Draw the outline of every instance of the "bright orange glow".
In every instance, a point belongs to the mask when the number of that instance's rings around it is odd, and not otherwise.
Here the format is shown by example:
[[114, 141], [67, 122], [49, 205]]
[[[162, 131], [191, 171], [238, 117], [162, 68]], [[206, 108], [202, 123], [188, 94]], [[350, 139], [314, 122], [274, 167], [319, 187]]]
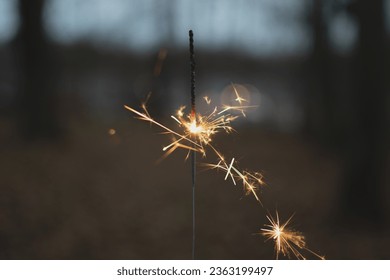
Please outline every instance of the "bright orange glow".
[[301, 251], [306, 251], [315, 256], [321, 259], [326, 259], [306, 247], [305, 237], [301, 233], [290, 228], [288, 226], [293, 216], [290, 217], [285, 223], [281, 224], [279, 220], [279, 215], [276, 211], [276, 219], [271, 216], [272, 215], [267, 215], [267, 219], [269, 220], [270, 224], [265, 224], [266, 228], [261, 228], [261, 234], [267, 238], [267, 240], [273, 239], [275, 244], [275, 248], [276, 258], [278, 259], [280, 254], [284, 255], [283, 256], [291, 258], [291, 254], [295, 256], [298, 259], [306, 259], [306, 258]]
[[[223, 106], [221, 111], [216, 107], [207, 115], [191, 112], [191, 114], [187, 114], [183, 111], [187, 108], [182, 105], [171, 118], [179, 125], [180, 132], [174, 130], [158, 122], [151, 117], [147, 110], [145, 102], [141, 106], [144, 112], [140, 112], [130, 107], [125, 105], [126, 109], [137, 115], [139, 119], [152, 123], [162, 128], [165, 134], [170, 134], [173, 138], [171, 142], [163, 148], [165, 158], [171, 154], [178, 148], [197, 152], [206, 157], [206, 150], [211, 150], [220, 162], [217, 164], [206, 163], [205, 166], [214, 169], [218, 169], [226, 172], [225, 179], [230, 178], [235, 186], [237, 181], [242, 181], [245, 194], [252, 193], [256, 200], [261, 202], [256, 191], [264, 184], [261, 174], [257, 172], [253, 173], [246, 171], [240, 171], [237, 166], [234, 157], [228, 165], [222, 154], [212, 144], [213, 136], [222, 131], [228, 133], [235, 131], [230, 124], [239, 117], [230, 112], [237, 112], [244, 115], [243, 110], [254, 106], [243, 106], [242, 103], [247, 101], [241, 97], [235, 88], [236, 101], [239, 106]], [[209, 97], [204, 98], [207, 104], [212, 103]]]
[[191, 133], [194, 134], [198, 134], [202, 133], [203, 129], [202, 126], [197, 126], [196, 121], [194, 121], [190, 123], [188, 128]]

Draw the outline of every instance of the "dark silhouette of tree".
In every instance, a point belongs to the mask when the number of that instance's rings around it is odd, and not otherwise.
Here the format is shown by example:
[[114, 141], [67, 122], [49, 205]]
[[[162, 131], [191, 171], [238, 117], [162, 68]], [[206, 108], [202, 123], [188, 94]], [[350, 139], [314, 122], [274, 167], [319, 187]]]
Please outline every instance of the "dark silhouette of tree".
[[[342, 192], [340, 200], [341, 218], [343, 222], [349, 221], [349, 225], [358, 225], [362, 222], [378, 225], [384, 221], [385, 205], [384, 200], [386, 157], [388, 138], [388, 123], [386, 113], [388, 104], [386, 82], [386, 39], [383, 0], [373, 2], [361, 0], [341, 2], [317, 0], [310, 3], [310, 25], [313, 36], [313, 46], [309, 61], [308, 75], [310, 79], [306, 100], [306, 132], [320, 142], [339, 151], [342, 150], [345, 164], [343, 173]], [[355, 17], [359, 29], [357, 46], [354, 52], [351, 70], [353, 78], [347, 86], [348, 90], [343, 93], [348, 98], [338, 98], [336, 81], [343, 81], [334, 76], [335, 61], [346, 64], [333, 55], [329, 44], [328, 31], [328, 23], [331, 15], [324, 12], [335, 13], [346, 10]]]
[[52, 51], [45, 35], [42, 16], [45, 0], [19, 0], [20, 28], [16, 40], [16, 45], [17, 55], [19, 62], [19, 100], [19, 124], [21, 133], [25, 140], [32, 141], [44, 138], [53, 140], [57, 138], [59, 134], [58, 118], [57, 111], [57, 97], [55, 93], [55, 68], [54, 70]]
[[359, 27], [359, 38], [355, 63], [356, 75], [356, 91], [350, 105], [354, 110], [354, 121], [349, 128], [349, 139], [346, 151], [345, 191], [342, 202], [342, 207], [346, 216], [351, 222], [362, 221], [377, 225], [383, 223], [384, 213], [384, 196], [386, 149], [388, 142], [386, 112], [387, 98], [385, 74], [386, 58], [384, 10], [383, 0], [371, 1], [358, 0], [353, 2], [348, 9], [356, 16]]
[[324, 10], [326, 1], [320, 0], [316, 0], [310, 3], [309, 10], [309, 20], [313, 41], [313, 45], [309, 60], [309, 69], [308, 73], [310, 78], [308, 83], [309, 87], [306, 98], [306, 119], [305, 130], [318, 141], [325, 144], [329, 144], [331, 138], [335, 130], [334, 123], [334, 107], [335, 103], [334, 92], [332, 89], [332, 58], [329, 44], [327, 20]]

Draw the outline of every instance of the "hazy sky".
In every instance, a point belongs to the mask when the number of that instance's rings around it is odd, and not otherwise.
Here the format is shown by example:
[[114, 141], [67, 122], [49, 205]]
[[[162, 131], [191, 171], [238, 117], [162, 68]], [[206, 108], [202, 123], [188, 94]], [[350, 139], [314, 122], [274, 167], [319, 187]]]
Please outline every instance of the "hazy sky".
[[[306, 8], [310, 0], [196, 0], [47, 0], [45, 11], [45, 20], [48, 33], [54, 40], [63, 43], [71, 43], [81, 40], [87, 40], [104, 47], [112, 47], [129, 48], [135, 51], [150, 51], [165, 45], [183, 47], [187, 45], [187, 34], [189, 29], [193, 29], [196, 35], [197, 46], [216, 50], [227, 49], [235, 49], [248, 52], [254, 55], [270, 55], [293, 54], [305, 52], [310, 49], [311, 43], [310, 31], [307, 26]], [[330, 37], [333, 45], [340, 51], [348, 51], [356, 38], [357, 29], [352, 17], [342, 13], [333, 16], [329, 26]], [[0, 0], [0, 41], [5, 42], [14, 36], [18, 26], [17, 7], [17, 0]]]

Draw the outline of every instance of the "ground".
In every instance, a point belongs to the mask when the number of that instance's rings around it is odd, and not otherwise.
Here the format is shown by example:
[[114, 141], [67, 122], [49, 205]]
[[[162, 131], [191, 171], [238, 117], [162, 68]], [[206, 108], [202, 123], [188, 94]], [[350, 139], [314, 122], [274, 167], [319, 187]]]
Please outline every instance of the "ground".
[[[158, 163], [163, 145], [169, 141], [168, 136], [159, 134], [159, 129], [131, 118], [125, 121], [102, 124], [95, 121], [80, 121], [69, 125], [65, 138], [57, 144], [37, 143], [27, 145], [13, 139], [12, 126], [3, 123], [0, 165], [1, 169], [0, 222], [0, 259], [191, 259], [191, 182], [190, 163], [184, 160], [185, 152], [178, 152]], [[376, 259], [389, 258], [390, 232], [385, 229], [379, 231], [366, 229], [354, 230], [337, 222], [339, 199], [338, 193], [341, 163], [337, 154], [332, 154], [297, 135], [272, 132], [255, 125], [237, 128], [238, 132], [227, 136], [219, 135], [214, 142], [227, 157], [234, 156], [243, 168], [263, 172], [267, 184], [260, 194], [264, 208], [251, 196], [245, 196], [240, 186], [235, 186], [229, 181], [224, 181], [224, 173], [206, 169], [200, 163], [208, 161], [199, 157], [196, 191], [196, 259], [275, 259], [272, 241], [265, 242], [264, 237], [257, 234], [267, 221], [264, 215], [268, 212], [273, 213], [277, 208], [283, 221], [295, 213], [292, 224], [298, 230], [304, 233], [309, 248], [329, 259]], [[109, 129], [115, 129], [115, 134], [109, 133]]]

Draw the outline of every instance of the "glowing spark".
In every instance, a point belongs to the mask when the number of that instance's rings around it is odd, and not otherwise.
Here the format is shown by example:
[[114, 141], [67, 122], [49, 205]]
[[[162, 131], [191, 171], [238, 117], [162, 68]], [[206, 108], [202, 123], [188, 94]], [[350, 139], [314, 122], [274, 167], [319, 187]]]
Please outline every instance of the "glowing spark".
[[174, 116], [172, 114], [171, 118], [173, 119], [181, 125], [183, 123], [179, 122], [181, 121], [179, 120]]
[[193, 134], [198, 134], [202, 133], [203, 128], [202, 127], [197, 125], [195, 120], [193, 121], [189, 124], [188, 130]]
[[115, 135], [116, 134], [116, 130], [112, 128], [108, 130], [108, 134], [111, 135]]
[[230, 173], [231, 175], [231, 170], [234, 162], [234, 158], [232, 158], [232, 160], [227, 170], [226, 175], [224, 179], [226, 180], [228, 177]]
[[204, 96], [203, 98], [206, 102], [209, 106], [211, 102], [211, 100], [208, 96]]
[[235, 86], [234, 85], [233, 83], [232, 86], [235, 93], [236, 97], [235, 101], [237, 101], [241, 106], [242, 102], [247, 102], [247, 100], [243, 98], [239, 95], [237, 90]]
[[258, 172], [252, 173], [248, 171], [240, 171], [237, 167], [233, 165], [235, 159], [233, 158], [229, 166], [222, 157], [219, 161], [217, 164], [206, 163], [205, 166], [214, 169], [221, 170], [226, 172], [225, 181], [230, 174], [230, 176], [234, 185], [236, 185], [236, 181], [241, 181], [246, 195], [252, 193], [257, 201], [261, 204], [261, 201], [257, 194], [257, 190], [259, 190], [261, 186], [265, 185], [263, 180], [263, 176]]
[[[140, 112], [126, 105], [124, 107], [128, 110], [137, 115], [139, 119], [156, 125], [163, 129], [163, 133], [172, 135], [173, 139], [169, 144], [163, 147], [164, 154], [163, 158], [167, 157], [179, 148], [189, 151], [194, 151], [200, 153], [206, 158], [206, 148], [210, 148], [220, 161], [217, 165], [209, 164], [205, 164], [210, 167], [225, 171], [225, 181], [229, 176], [235, 186], [237, 180], [241, 180], [246, 194], [252, 193], [258, 202], [261, 202], [256, 192], [263, 183], [260, 173], [252, 173], [245, 171], [240, 171], [235, 164], [235, 160], [233, 157], [229, 166], [220, 152], [211, 144], [213, 139], [214, 135], [221, 131], [228, 133], [235, 131], [230, 124], [239, 117], [229, 113], [234, 110], [240, 112], [244, 115], [243, 110], [255, 106], [223, 106], [221, 111], [216, 106], [207, 116], [192, 112], [188, 115], [184, 114], [185, 106], [180, 107], [171, 118], [180, 126], [180, 133], [158, 122], [151, 117], [146, 107], [146, 102], [141, 105], [143, 112]], [[240, 104], [246, 100], [240, 96], [235, 88], [236, 100]], [[208, 104], [212, 101], [208, 97], [203, 97]]]
[[182, 135], [172, 130], [167, 127], [156, 121], [152, 118], [150, 117], [148, 111], [147, 111], [145, 106], [142, 106], [143, 110], [144, 108], [145, 113], [143, 113], [139, 112], [132, 108], [126, 105], [124, 105], [125, 108], [130, 111], [134, 113], [139, 116], [141, 120], [147, 121], [156, 125], [162, 128], [167, 132], [173, 134], [182, 138], [189, 142], [190, 142], [196, 146], [200, 147], [202, 146], [183, 135]]
[[297, 259], [307, 259], [301, 252], [306, 251], [321, 259], [325, 259], [323, 257], [305, 247], [306, 245], [305, 238], [302, 233], [294, 230], [288, 227], [293, 215], [283, 224], [280, 223], [279, 216], [278, 212], [276, 212], [276, 220], [271, 215], [267, 215], [267, 219], [269, 220], [270, 224], [265, 224], [266, 228], [262, 228], [260, 234], [268, 238], [267, 240], [274, 239], [276, 258], [278, 259], [280, 254], [286, 257], [290, 258], [292, 253]]

